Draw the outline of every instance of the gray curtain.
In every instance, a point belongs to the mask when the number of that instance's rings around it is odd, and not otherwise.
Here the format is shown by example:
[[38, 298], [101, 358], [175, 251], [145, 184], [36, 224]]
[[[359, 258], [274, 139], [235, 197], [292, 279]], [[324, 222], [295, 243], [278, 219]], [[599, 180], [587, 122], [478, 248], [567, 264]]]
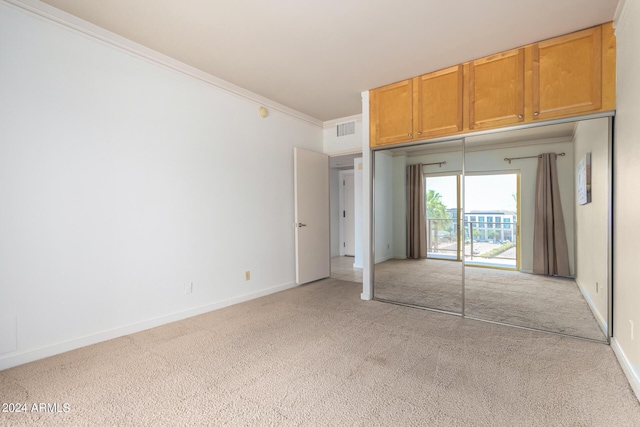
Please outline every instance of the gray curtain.
[[426, 216], [425, 193], [423, 169], [423, 164], [407, 165], [407, 257], [416, 259], [426, 257], [427, 253]]
[[533, 272], [537, 274], [562, 276], [566, 277], [570, 276], [570, 271], [566, 233], [559, 191], [555, 153], [545, 153], [539, 156], [537, 175], [534, 234], [534, 249]]

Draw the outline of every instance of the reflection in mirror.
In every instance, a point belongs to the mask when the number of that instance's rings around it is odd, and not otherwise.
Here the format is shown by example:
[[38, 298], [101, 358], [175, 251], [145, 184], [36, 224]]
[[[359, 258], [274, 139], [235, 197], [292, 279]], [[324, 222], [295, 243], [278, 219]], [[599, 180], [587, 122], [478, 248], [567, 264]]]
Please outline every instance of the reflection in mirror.
[[459, 214], [461, 173], [463, 156], [461, 141], [451, 141], [444, 143], [434, 143], [374, 152], [374, 298], [393, 302], [456, 313], [462, 313], [462, 265], [461, 240], [458, 232], [460, 221]]
[[[608, 312], [608, 228], [609, 198], [609, 117], [578, 122], [472, 137], [465, 139], [464, 221], [465, 285], [465, 315], [471, 317], [602, 341], [606, 340]], [[590, 202], [583, 205], [578, 196], [579, 189], [590, 190]], [[554, 163], [557, 173], [543, 174], [551, 177], [549, 181], [538, 175], [538, 170], [549, 172], [553, 171]], [[549, 160], [538, 158], [542, 153], [551, 153]], [[578, 170], [585, 187], [578, 185]], [[588, 173], [591, 177], [590, 184], [584, 179]]]

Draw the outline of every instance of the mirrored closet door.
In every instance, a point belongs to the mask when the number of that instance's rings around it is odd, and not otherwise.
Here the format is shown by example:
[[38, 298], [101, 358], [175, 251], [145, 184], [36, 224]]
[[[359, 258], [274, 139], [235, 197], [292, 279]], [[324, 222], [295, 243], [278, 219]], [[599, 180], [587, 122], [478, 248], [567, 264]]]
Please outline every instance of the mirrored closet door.
[[410, 147], [383, 150], [374, 152], [374, 246], [375, 256], [374, 279], [374, 297], [380, 300], [462, 314], [462, 240], [458, 232], [460, 224], [461, 178], [463, 157], [461, 141], [450, 141], [443, 143], [426, 144]]
[[[465, 139], [465, 237], [475, 256], [465, 258], [465, 316], [596, 340], [605, 340], [608, 308], [608, 264], [609, 162], [609, 118], [601, 118], [469, 138]], [[588, 202], [579, 200], [579, 191], [582, 184], [589, 193]]]
[[611, 139], [612, 117], [594, 119], [492, 133], [455, 140], [374, 151], [374, 299], [460, 314], [468, 317], [601, 341], [607, 340], [610, 315], [610, 279]]

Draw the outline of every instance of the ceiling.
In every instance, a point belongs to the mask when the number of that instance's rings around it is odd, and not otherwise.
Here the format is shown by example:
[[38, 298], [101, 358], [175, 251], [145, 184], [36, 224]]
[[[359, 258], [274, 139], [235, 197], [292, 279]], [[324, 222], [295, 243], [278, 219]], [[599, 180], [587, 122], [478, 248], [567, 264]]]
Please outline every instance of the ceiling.
[[254, 0], [213, 1], [208, 0], [42, 0], [46, 3], [210, 74], [322, 121], [361, 114], [361, 92], [376, 87], [512, 48], [613, 20], [618, 0], [420, 0], [325, 0], [319, 1], [277, 0], [270, 2]]

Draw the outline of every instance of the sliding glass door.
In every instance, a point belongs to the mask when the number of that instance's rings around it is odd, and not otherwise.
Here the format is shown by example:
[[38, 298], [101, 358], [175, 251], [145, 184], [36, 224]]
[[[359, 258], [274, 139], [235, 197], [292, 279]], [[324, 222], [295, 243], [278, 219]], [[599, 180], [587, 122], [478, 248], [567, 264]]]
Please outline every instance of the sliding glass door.
[[460, 191], [460, 175], [433, 176], [425, 175], [427, 238], [427, 258], [460, 261], [461, 257], [460, 250], [460, 240], [458, 232]]
[[465, 216], [464, 220], [465, 254], [465, 265], [472, 266], [514, 269], [519, 269], [518, 244], [518, 209], [519, 177], [518, 173], [490, 173], [479, 175], [466, 175], [465, 180]]

